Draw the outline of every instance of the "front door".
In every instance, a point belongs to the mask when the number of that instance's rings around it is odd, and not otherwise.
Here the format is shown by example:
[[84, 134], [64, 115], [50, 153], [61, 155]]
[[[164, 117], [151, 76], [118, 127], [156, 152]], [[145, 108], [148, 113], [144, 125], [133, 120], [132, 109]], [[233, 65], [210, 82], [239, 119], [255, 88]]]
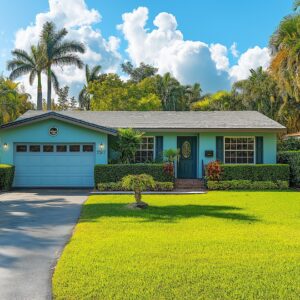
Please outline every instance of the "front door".
[[197, 137], [189, 136], [185, 137], [177, 137], [177, 146], [180, 151], [180, 155], [178, 163], [177, 173], [177, 177], [179, 178], [186, 179], [192, 179], [197, 177]]

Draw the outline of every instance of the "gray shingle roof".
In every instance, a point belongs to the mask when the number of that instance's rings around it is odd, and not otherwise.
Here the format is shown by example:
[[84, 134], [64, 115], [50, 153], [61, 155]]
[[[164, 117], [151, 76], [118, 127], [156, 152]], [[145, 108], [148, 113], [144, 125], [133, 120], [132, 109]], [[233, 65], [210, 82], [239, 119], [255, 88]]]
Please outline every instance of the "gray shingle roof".
[[[145, 112], [137, 111], [60, 111], [55, 113], [63, 117], [76, 119], [79, 121], [93, 124], [107, 128], [132, 128], [149, 130], [154, 129], [165, 129], [169, 130], [184, 129], [215, 130], [230, 130], [234, 129], [247, 130], [253, 129], [263, 131], [284, 131], [285, 127], [262, 114], [255, 111], [220, 111], [196, 112], [192, 111], [186, 112], [149, 111]], [[29, 119], [47, 114], [47, 112], [37, 111], [29, 111], [17, 119], [17, 121], [27, 122], [25, 119]]]

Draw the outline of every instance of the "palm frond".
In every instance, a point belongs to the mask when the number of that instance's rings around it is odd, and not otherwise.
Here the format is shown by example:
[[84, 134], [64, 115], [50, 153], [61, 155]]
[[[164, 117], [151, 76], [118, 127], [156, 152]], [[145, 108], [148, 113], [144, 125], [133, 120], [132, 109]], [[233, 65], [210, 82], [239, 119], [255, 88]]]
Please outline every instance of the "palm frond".
[[85, 52], [85, 48], [84, 44], [76, 41], [64, 41], [63, 43], [57, 44], [53, 50], [53, 57], [56, 58], [57, 58], [64, 55], [72, 53], [83, 53]]
[[59, 82], [57, 77], [54, 71], [51, 70], [51, 77], [53, 85], [53, 87], [56, 93], [59, 91]]
[[99, 73], [102, 67], [99, 65], [97, 65], [93, 67], [91, 71], [90, 78], [89, 82], [90, 81], [93, 81], [97, 79], [99, 75]]
[[29, 77], [29, 81], [30, 85], [32, 85], [37, 74], [36, 70], [33, 69], [30, 73]]
[[22, 66], [21, 66], [15, 69], [10, 73], [9, 78], [10, 80], [14, 80], [19, 77], [23, 75], [25, 75], [32, 71], [32, 66], [30, 65], [24, 65]]
[[90, 80], [90, 75], [91, 77], [90, 69], [88, 64], [86, 64], [85, 68], [86, 80], [87, 84]]
[[79, 69], [83, 68], [84, 64], [80, 58], [79, 57], [79, 56], [72, 54], [68, 54], [70, 55], [67, 55], [53, 59], [52, 64], [53, 62], [53, 65], [61, 66], [65, 66], [76, 65]]
[[25, 50], [20, 49], [16, 49], [11, 52], [12, 56], [16, 57], [19, 60], [27, 63], [34, 64], [34, 62], [32, 58]]

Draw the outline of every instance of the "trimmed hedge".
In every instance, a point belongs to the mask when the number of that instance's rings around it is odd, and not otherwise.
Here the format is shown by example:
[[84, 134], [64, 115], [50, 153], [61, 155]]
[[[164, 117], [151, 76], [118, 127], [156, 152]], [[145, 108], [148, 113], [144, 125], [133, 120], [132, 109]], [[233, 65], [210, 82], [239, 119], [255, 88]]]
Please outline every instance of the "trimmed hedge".
[[14, 177], [14, 175], [15, 167], [12, 165], [0, 164], [0, 190], [4, 191], [8, 191], [11, 189]]
[[289, 181], [289, 166], [286, 164], [259, 164], [255, 165], [233, 164], [223, 164], [221, 166], [222, 170], [220, 178], [221, 181], [236, 180], [264, 181]]
[[300, 151], [283, 151], [278, 153], [278, 162], [283, 163], [289, 164], [290, 168], [290, 179], [291, 185], [298, 186], [300, 186]]
[[[124, 188], [121, 181], [117, 181], [119, 182], [115, 182], [101, 183], [97, 184], [97, 189], [100, 191], [129, 191], [129, 189]], [[174, 189], [174, 185], [173, 182], [155, 182], [155, 187], [148, 190], [155, 191], [171, 191]]]
[[280, 181], [282, 180], [274, 181], [262, 181], [240, 180], [232, 180], [230, 181], [209, 181], [207, 182], [207, 186], [209, 190], [279, 190], [284, 190], [289, 188], [289, 182], [287, 181]]
[[99, 183], [115, 182], [120, 181], [124, 177], [128, 175], [132, 175], [145, 174], [151, 175], [155, 181], [164, 182], [172, 182], [174, 178], [170, 175], [164, 172], [163, 168], [163, 164], [110, 164], [106, 165], [95, 165], [94, 171], [95, 187]]

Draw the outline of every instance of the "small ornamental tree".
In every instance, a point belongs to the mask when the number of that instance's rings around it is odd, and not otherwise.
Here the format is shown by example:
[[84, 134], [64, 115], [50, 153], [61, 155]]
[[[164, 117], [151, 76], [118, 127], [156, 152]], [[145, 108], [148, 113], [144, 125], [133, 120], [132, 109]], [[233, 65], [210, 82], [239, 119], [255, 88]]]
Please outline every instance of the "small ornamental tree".
[[213, 181], [219, 181], [221, 177], [221, 175], [222, 169], [219, 161], [213, 161], [209, 163], [208, 163], [206, 167], [206, 179]]
[[142, 174], [138, 175], [131, 175], [125, 176], [122, 180], [122, 187], [126, 189], [128, 189], [134, 191], [134, 195], [136, 202], [133, 207], [144, 208], [145, 208], [149, 205], [146, 203], [141, 201], [142, 197], [142, 192], [148, 189], [149, 188], [154, 188], [155, 186], [155, 182], [152, 176], [145, 174]]

